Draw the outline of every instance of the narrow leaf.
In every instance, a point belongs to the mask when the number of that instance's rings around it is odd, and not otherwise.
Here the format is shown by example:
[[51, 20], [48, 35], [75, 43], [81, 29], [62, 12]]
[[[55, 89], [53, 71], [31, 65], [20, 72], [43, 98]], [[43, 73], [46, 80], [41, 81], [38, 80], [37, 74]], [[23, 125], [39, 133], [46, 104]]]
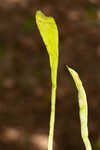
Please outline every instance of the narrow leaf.
[[78, 98], [80, 111], [80, 115], [81, 129], [81, 135], [86, 148], [86, 150], [92, 150], [91, 144], [88, 136], [88, 124], [87, 126], [88, 122], [88, 107], [86, 94], [84, 88], [80, 79], [76, 71], [75, 71], [67, 66], [68, 69], [71, 75], [72, 76], [77, 88], [78, 92]]

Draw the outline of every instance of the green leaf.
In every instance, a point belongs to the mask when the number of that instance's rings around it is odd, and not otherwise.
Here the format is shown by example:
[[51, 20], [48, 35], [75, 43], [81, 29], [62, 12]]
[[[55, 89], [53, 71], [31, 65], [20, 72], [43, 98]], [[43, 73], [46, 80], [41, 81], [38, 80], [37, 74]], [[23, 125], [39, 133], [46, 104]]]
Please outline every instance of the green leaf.
[[87, 126], [88, 122], [88, 107], [86, 94], [84, 88], [80, 79], [76, 71], [75, 71], [67, 66], [68, 69], [71, 75], [72, 76], [77, 88], [78, 92], [78, 98], [80, 111], [80, 115], [81, 129], [81, 135], [86, 148], [86, 150], [92, 150], [91, 144], [88, 137], [88, 124]]
[[46, 46], [50, 61], [51, 73], [52, 88], [51, 99], [51, 108], [50, 125], [49, 137], [48, 144], [48, 150], [52, 150], [53, 146], [53, 141], [54, 129], [55, 115], [55, 111], [56, 95], [57, 79], [58, 60], [58, 31], [57, 26], [53, 17], [49, 17], [44, 15], [41, 11], [37, 11], [36, 14], [36, 23], [40, 32], [42, 38]]

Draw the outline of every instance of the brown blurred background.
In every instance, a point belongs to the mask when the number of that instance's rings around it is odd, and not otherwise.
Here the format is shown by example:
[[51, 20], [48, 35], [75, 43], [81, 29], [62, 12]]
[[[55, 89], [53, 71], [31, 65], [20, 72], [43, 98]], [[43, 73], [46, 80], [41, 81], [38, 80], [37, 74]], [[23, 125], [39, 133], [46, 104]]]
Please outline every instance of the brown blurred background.
[[78, 107], [77, 92], [74, 84], [70, 76], [65, 67], [66, 64], [75, 69], [79, 74], [82, 80], [87, 93], [89, 108], [89, 135], [94, 150], [100, 150], [100, 0], [28, 0], [0, 0], [0, 150], [47, 150], [47, 143], [49, 127], [50, 105], [51, 84], [50, 75], [50, 70], [48, 56], [47, 52], [36, 26], [35, 19], [35, 12], [39, 9], [47, 15], [54, 16], [59, 30], [59, 53], [60, 57], [58, 75], [57, 103], [56, 104], [56, 118], [55, 127], [54, 146], [54, 150], [84, 150], [85, 148], [80, 135], [80, 125]]

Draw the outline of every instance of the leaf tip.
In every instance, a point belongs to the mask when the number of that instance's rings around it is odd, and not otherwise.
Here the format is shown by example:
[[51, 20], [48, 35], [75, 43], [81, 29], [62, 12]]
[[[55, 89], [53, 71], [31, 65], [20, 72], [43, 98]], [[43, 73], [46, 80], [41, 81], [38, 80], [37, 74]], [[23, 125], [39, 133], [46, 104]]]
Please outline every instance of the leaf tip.
[[73, 79], [75, 83], [77, 88], [79, 89], [82, 85], [82, 83], [79, 76], [77, 72], [71, 68], [67, 66], [66, 66]]

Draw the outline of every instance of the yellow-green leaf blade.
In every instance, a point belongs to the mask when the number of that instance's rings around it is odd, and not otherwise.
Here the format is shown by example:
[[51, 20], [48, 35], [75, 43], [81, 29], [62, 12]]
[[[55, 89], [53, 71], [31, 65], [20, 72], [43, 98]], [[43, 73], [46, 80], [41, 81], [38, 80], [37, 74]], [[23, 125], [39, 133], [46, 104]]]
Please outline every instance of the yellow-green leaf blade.
[[51, 68], [53, 68], [55, 67], [53, 66], [58, 64], [58, 31], [56, 23], [53, 17], [49, 17], [45, 15], [40, 11], [37, 11], [36, 14], [36, 22], [38, 27], [43, 40], [46, 46], [50, 59], [50, 64]]
[[71, 75], [72, 76], [77, 88], [78, 92], [78, 99], [79, 103], [80, 115], [81, 129], [81, 135], [86, 148], [86, 150], [92, 150], [91, 144], [88, 136], [88, 107], [86, 94], [84, 88], [80, 79], [77, 72], [69, 67], [67, 66], [68, 69]]

